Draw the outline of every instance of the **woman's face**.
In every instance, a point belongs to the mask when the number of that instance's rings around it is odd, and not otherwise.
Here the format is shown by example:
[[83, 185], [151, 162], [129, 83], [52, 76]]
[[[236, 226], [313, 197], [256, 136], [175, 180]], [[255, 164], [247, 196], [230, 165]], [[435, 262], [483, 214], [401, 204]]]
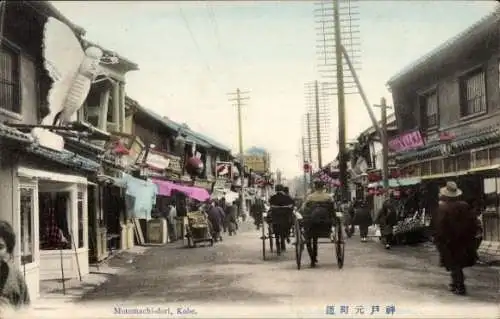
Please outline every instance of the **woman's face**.
[[9, 257], [9, 255], [7, 251], [7, 246], [5, 241], [3, 237], [2, 239], [0, 236], [0, 260], [7, 260]]

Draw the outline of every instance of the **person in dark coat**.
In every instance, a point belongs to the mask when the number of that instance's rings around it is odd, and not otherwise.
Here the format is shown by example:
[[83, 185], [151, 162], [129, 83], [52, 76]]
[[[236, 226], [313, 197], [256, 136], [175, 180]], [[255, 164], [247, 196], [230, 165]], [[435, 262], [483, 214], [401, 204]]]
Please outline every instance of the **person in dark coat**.
[[211, 201], [206, 211], [209, 220], [211, 224], [212, 235], [214, 239], [214, 241], [219, 241], [221, 238], [221, 231], [223, 220], [218, 207], [216, 206], [214, 201]]
[[476, 216], [474, 212], [467, 203], [461, 200], [462, 191], [457, 187], [456, 182], [446, 182], [446, 186], [440, 189], [440, 200], [435, 223], [435, 243], [441, 257], [441, 261], [443, 265], [451, 274], [451, 283], [448, 288], [455, 294], [460, 295], [466, 295], [465, 279], [463, 269], [464, 268], [473, 266], [477, 260], [477, 251], [475, 245], [475, 239], [477, 232]]
[[383, 204], [377, 215], [376, 222], [380, 227], [381, 235], [386, 249], [390, 249], [392, 244], [393, 236], [393, 228], [397, 223], [398, 218], [396, 209], [398, 200], [394, 193], [391, 193], [389, 197]]
[[371, 226], [373, 222], [369, 207], [366, 200], [357, 200], [354, 206], [354, 225], [359, 225], [360, 235], [362, 243], [367, 241], [368, 231], [369, 226]]
[[293, 223], [294, 200], [290, 196], [285, 193], [285, 187], [282, 185], [276, 185], [275, 189], [276, 193], [268, 200], [271, 206], [270, 213], [270, 218], [276, 243], [277, 253], [279, 255], [286, 250], [286, 245], [285, 241], [289, 241], [290, 230]]
[[262, 214], [264, 213], [265, 209], [264, 203], [262, 199], [258, 197], [257, 197], [254, 202], [251, 206], [250, 210], [252, 218], [254, 219], [254, 225], [256, 226], [257, 230], [259, 230], [262, 223]]

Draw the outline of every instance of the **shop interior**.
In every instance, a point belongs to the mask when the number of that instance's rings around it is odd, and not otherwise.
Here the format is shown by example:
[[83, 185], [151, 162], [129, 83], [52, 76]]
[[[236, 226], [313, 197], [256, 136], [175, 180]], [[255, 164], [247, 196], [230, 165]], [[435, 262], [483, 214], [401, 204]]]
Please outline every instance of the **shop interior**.
[[125, 199], [123, 195], [123, 190], [121, 187], [114, 185], [107, 185], [106, 187], [102, 187], [102, 207], [104, 214], [104, 220], [107, 232], [107, 247], [109, 251], [120, 249], [122, 226], [122, 221], [125, 222]]
[[86, 248], [87, 241], [84, 235], [86, 232], [86, 211], [87, 207], [86, 198], [86, 188], [79, 188], [76, 184], [72, 183], [59, 182], [44, 180], [39, 180], [38, 189], [39, 231], [40, 261], [40, 275], [41, 279], [51, 279], [60, 278], [61, 274], [61, 264], [64, 269], [67, 278], [74, 277], [86, 271], [87, 267], [85, 261], [88, 261], [88, 252]]

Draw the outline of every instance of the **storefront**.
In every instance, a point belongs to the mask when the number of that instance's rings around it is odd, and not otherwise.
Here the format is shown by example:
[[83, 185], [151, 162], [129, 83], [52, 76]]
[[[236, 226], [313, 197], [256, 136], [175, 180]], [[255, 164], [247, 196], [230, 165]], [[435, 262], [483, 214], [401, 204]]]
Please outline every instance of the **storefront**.
[[62, 277], [61, 264], [66, 278], [78, 278], [89, 273], [88, 248], [88, 191], [89, 183], [87, 178], [96, 174], [101, 165], [66, 150], [58, 151], [42, 147], [34, 143], [31, 136], [1, 124], [0, 130], [2, 146], [0, 174], [1, 183], [0, 196], [3, 200], [0, 218], [10, 222], [18, 235], [14, 255], [15, 261], [24, 274], [31, 296], [36, 299], [39, 294], [40, 280], [58, 279]]
[[[448, 180], [454, 180], [464, 192], [464, 197], [472, 206], [484, 201], [489, 191], [486, 186], [494, 178], [500, 177], [500, 130], [498, 125], [494, 124], [480, 129], [470, 129], [459, 134], [449, 133], [444, 133], [429, 142], [423, 147], [397, 155], [397, 159], [403, 172], [409, 176], [421, 177], [425, 187], [429, 189], [429, 194], [436, 195], [439, 188]], [[483, 205], [484, 240], [482, 246], [492, 247], [496, 255], [500, 255], [498, 250], [500, 246], [500, 213], [498, 209], [492, 209], [491, 200], [485, 210]], [[437, 196], [431, 196], [435, 200], [429, 204], [431, 211], [437, 207]]]

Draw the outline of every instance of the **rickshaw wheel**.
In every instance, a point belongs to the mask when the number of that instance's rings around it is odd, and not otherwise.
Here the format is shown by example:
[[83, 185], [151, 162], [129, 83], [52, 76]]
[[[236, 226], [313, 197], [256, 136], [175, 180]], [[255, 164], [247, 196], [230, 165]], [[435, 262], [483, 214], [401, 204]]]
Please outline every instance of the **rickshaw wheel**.
[[344, 264], [345, 250], [345, 241], [343, 237], [342, 225], [341, 222], [337, 222], [337, 224], [335, 228], [336, 236], [335, 246], [337, 263], [339, 269], [342, 269]]
[[295, 243], [295, 250], [297, 269], [300, 270], [301, 268], [301, 263], [302, 253], [304, 249], [304, 245], [303, 238], [300, 225], [299, 220], [296, 219], [295, 222], [295, 232], [294, 230], [296, 240]]
[[262, 256], [263, 260], [266, 260], [266, 240], [265, 225], [263, 221], [261, 227], [261, 231], [262, 249]]

